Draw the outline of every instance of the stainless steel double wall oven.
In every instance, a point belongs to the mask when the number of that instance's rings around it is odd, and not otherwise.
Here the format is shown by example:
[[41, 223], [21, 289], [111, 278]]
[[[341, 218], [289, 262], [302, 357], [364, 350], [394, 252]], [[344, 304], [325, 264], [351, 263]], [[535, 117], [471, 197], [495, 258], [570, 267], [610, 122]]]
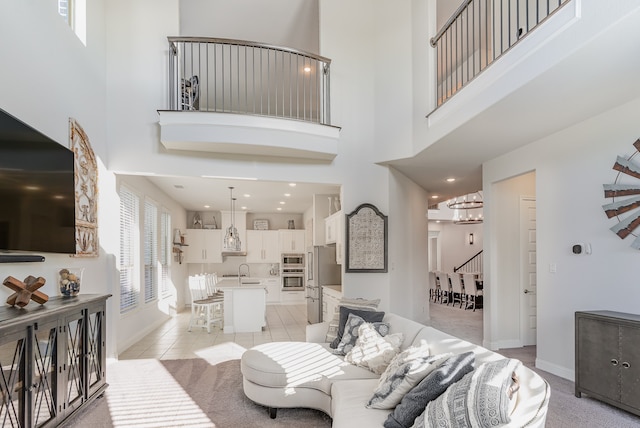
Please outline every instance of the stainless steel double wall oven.
[[296, 254], [286, 253], [282, 255], [281, 269], [282, 285], [282, 290], [287, 291], [299, 291], [305, 289], [305, 254]]

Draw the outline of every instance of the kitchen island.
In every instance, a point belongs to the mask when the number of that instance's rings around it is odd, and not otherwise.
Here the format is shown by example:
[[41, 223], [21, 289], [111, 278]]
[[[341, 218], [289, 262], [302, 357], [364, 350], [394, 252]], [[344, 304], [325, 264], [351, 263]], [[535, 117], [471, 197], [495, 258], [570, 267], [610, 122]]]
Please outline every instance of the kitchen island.
[[260, 332], [266, 325], [266, 288], [259, 279], [243, 277], [242, 278], [222, 279], [215, 286], [224, 292], [224, 333]]

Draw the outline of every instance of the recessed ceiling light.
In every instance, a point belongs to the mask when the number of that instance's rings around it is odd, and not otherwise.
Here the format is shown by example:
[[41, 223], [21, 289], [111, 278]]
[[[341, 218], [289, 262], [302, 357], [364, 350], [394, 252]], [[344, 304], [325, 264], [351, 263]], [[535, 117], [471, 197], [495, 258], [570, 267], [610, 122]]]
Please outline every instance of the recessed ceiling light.
[[451, 178], [447, 178], [446, 181], [449, 182], [454, 182], [456, 179], [452, 177]]
[[437, 195], [432, 195], [431, 198], [433, 199], [437, 199], [440, 197]]
[[278, 207], [277, 210], [280, 211], [283, 209], [280, 207]]
[[284, 205], [286, 203], [284, 201], [280, 201], [279, 203], [280, 205]]
[[210, 205], [204, 205], [204, 208], [210, 208]]
[[242, 206], [241, 209], [243, 210], [247, 210], [247, 207], [246, 206]]
[[246, 198], [250, 198], [252, 196], [249, 194], [244, 194], [243, 196]]
[[289, 183], [290, 188], [291, 187], [295, 187], [296, 185], [296, 183]]
[[289, 197], [292, 195], [289, 193], [285, 193], [284, 195], [285, 197]]
[[440, 220], [436, 220], [436, 223], [440, 223]]

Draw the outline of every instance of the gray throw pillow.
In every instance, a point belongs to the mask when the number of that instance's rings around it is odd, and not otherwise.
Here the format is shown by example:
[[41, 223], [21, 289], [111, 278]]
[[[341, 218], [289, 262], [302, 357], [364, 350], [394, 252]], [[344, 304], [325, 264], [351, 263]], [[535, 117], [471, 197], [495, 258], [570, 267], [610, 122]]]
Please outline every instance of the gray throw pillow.
[[366, 322], [374, 323], [375, 322], [381, 322], [386, 312], [381, 312], [366, 310], [362, 310], [354, 309], [344, 306], [340, 306], [340, 318], [339, 325], [337, 333], [336, 338], [330, 345], [331, 348], [336, 349], [339, 343], [341, 342], [344, 331], [345, 325], [347, 321], [348, 317], [351, 313], [360, 317]]
[[472, 351], [461, 354], [452, 356], [443, 362], [439, 367], [429, 374], [417, 385], [404, 396], [393, 412], [389, 415], [384, 423], [384, 428], [408, 428], [412, 426], [415, 420], [425, 409], [428, 403], [438, 397], [452, 384], [458, 381], [465, 375], [473, 370], [475, 362], [475, 355]]

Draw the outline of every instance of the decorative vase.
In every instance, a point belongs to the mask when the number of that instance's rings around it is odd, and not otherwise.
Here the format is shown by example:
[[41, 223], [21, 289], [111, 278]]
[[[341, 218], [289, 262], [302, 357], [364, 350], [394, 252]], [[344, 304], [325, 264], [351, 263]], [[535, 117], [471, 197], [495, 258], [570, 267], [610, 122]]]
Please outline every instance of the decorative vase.
[[336, 212], [340, 211], [341, 209], [340, 197], [336, 196], [333, 199], [333, 211]]
[[80, 291], [80, 287], [82, 280], [82, 276], [84, 268], [64, 268], [59, 271], [59, 287], [61, 295], [67, 297], [74, 297], [78, 295]]

